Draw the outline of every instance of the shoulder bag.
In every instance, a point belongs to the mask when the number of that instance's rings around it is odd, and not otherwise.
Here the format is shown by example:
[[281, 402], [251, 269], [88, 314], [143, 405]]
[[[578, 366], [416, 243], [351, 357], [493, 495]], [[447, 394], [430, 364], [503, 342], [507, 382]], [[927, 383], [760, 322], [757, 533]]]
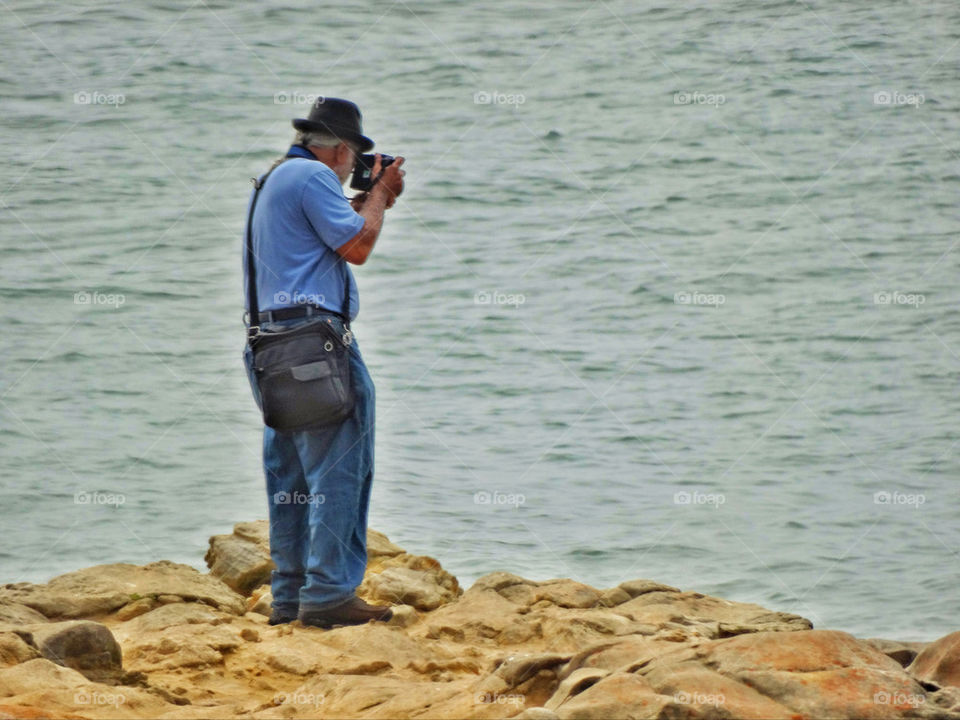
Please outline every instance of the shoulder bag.
[[249, 320], [247, 327], [247, 340], [253, 355], [253, 371], [261, 398], [261, 407], [264, 423], [274, 429], [288, 432], [318, 429], [340, 424], [353, 412], [355, 397], [352, 385], [349, 352], [352, 336], [349, 326], [350, 300], [349, 272], [344, 271], [343, 334], [339, 333], [324, 316], [296, 325], [287, 330], [265, 332], [260, 329], [252, 238], [252, 220], [259, 192], [276, 165], [261, 180], [253, 179], [255, 189], [248, 216], [245, 239], [248, 275], [247, 285]]

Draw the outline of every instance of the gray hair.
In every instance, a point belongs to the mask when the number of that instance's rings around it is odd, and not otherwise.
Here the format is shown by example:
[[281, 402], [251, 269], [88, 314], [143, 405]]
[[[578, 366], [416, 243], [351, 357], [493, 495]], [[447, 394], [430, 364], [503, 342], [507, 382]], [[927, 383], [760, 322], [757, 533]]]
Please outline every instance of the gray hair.
[[297, 131], [293, 144], [318, 147], [323, 148], [332, 148], [344, 142], [356, 152], [358, 148], [356, 144], [350, 141], [343, 140], [335, 135], [331, 133], [320, 131]]

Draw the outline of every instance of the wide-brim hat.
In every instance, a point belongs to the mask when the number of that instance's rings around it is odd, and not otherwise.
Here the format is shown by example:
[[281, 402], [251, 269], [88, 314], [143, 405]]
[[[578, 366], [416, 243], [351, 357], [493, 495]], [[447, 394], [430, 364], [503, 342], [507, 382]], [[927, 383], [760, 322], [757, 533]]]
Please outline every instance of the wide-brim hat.
[[362, 125], [362, 115], [357, 105], [347, 100], [320, 96], [313, 105], [307, 118], [297, 118], [292, 121], [293, 126], [297, 131], [312, 132], [328, 132], [345, 141], [349, 141], [358, 144], [360, 152], [366, 152], [373, 148], [375, 142], [363, 134]]

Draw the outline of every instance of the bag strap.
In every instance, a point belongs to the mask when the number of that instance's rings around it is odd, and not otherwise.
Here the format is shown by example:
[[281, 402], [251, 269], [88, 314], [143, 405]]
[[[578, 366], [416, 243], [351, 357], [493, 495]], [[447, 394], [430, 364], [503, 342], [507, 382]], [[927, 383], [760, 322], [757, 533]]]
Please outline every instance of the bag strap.
[[[257, 200], [261, 189], [272, 172], [282, 163], [294, 156], [288, 155], [274, 164], [262, 178], [251, 178], [254, 188], [247, 220], [245, 239], [248, 278], [247, 291], [249, 322], [247, 326], [248, 339], [255, 337], [259, 334], [259, 311], [256, 281], [254, 256], [252, 242], [252, 221]], [[353, 336], [350, 330], [350, 273], [344, 266], [344, 286], [345, 290], [343, 303], [344, 341], [348, 345]]]

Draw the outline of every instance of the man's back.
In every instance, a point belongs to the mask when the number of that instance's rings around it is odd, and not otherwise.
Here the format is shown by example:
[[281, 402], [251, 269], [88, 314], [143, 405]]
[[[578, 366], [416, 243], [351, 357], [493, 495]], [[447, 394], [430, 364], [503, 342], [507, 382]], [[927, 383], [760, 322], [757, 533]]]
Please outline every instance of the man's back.
[[[272, 172], [260, 193], [253, 222], [252, 242], [257, 267], [256, 277], [260, 311], [300, 304], [315, 304], [340, 313], [344, 294], [344, 278], [349, 275], [351, 320], [356, 317], [359, 307], [359, 297], [351, 269], [335, 250], [353, 237], [363, 227], [363, 219], [349, 207], [336, 174], [321, 161], [294, 156], [287, 159]], [[243, 264], [245, 284], [247, 271], [245, 255]]]

